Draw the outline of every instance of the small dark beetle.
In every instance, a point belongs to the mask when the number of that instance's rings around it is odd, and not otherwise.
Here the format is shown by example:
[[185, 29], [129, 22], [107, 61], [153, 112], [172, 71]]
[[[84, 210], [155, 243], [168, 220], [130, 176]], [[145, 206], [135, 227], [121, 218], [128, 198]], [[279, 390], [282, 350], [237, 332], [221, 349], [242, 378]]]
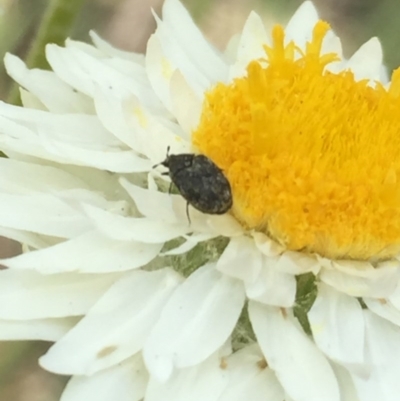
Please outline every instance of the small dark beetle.
[[158, 164], [169, 168], [168, 172], [163, 173], [163, 175], [169, 175], [173, 183], [187, 202], [187, 213], [189, 221], [188, 206], [191, 205], [196, 209], [204, 213], [211, 214], [225, 214], [232, 206], [232, 196], [230, 184], [220, 168], [211, 160], [203, 155], [187, 154], [169, 155], [169, 148], [168, 146], [166, 159]]

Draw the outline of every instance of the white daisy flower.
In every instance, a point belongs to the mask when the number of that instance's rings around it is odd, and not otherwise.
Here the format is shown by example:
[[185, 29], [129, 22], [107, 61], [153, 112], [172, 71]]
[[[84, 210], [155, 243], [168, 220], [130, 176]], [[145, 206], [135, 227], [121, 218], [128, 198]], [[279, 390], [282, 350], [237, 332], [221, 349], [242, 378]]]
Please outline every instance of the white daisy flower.
[[[348, 60], [343, 58], [339, 39], [318, 16], [312, 3], [305, 1], [286, 26], [267, 31], [258, 15], [251, 13], [241, 33], [222, 54], [208, 44], [178, 0], [166, 0], [155, 34], [150, 38], [145, 56], [118, 51], [93, 34], [94, 46], [68, 40], [64, 48], [49, 44], [46, 55], [53, 71], [28, 70], [22, 61], [8, 54], [5, 61], [8, 72], [21, 86], [22, 108], [0, 103], [0, 148], [9, 158], [0, 160], [0, 234], [22, 242], [24, 254], [0, 262], [9, 268], [0, 272], [0, 339], [46, 339], [55, 343], [39, 362], [46, 370], [72, 376], [61, 400], [230, 401], [240, 400], [285, 401], [393, 401], [400, 392], [400, 297], [399, 278], [400, 226], [399, 152], [397, 107], [400, 102], [400, 76], [396, 71], [389, 83], [382, 62], [382, 50], [378, 39], [371, 39]], [[152, 168], [166, 158], [167, 148], [171, 154], [202, 153], [220, 167], [231, 185], [233, 208], [223, 215], [204, 214], [190, 206], [180, 194], [168, 192], [171, 181], [162, 167]]]

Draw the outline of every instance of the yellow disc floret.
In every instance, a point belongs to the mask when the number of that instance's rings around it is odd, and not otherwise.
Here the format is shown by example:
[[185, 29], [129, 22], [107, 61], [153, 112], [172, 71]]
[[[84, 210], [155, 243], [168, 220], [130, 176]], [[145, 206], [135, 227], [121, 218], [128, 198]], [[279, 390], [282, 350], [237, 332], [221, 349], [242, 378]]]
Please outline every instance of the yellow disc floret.
[[391, 85], [387, 90], [379, 83], [356, 81], [351, 71], [329, 72], [329, 65], [339, 59], [336, 54], [321, 54], [322, 43], [329, 27], [325, 22], [318, 22], [314, 29], [313, 38], [302, 52], [292, 42], [284, 46], [284, 31], [280, 26], [273, 28], [273, 46], [265, 47], [266, 59], [253, 61], [248, 65], [246, 77], [236, 79], [230, 84], [218, 84], [206, 95], [200, 123], [193, 135], [193, 145], [224, 170], [232, 186], [234, 202], [233, 213], [247, 228], [263, 231], [289, 249], [315, 252], [326, 257], [377, 260], [392, 257], [400, 252], [400, 71], [394, 73]]

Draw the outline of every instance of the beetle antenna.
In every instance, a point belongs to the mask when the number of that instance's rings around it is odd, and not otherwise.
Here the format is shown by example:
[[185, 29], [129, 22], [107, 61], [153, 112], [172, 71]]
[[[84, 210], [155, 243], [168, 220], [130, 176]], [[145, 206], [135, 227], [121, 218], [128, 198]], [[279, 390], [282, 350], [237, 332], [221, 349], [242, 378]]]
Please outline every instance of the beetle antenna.
[[[153, 169], [159, 166], [160, 165], [161, 165], [165, 162], [166, 162], [169, 156], [170, 146], [167, 147], [166, 159], [163, 161], [152, 166]], [[168, 175], [167, 173], [166, 175]]]

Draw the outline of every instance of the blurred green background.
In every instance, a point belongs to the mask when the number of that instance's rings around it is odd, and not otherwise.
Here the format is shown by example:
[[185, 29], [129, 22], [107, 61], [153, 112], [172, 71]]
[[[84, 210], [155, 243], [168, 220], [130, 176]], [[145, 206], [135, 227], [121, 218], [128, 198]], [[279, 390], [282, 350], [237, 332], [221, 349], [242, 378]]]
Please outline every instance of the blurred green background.
[[[378, 36], [383, 45], [385, 62], [390, 71], [400, 66], [400, 0], [313, 0], [322, 18], [327, 20], [342, 40], [346, 57], [350, 56], [361, 44], [373, 36]], [[79, 2], [79, 12], [70, 32], [72, 38], [85, 41], [89, 40], [88, 31], [93, 28], [104, 38], [116, 46], [131, 51], [144, 52], [148, 37], [156, 27], [150, 11], [152, 6], [159, 14], [164, 0], [74, 0]], [[67, 379], [45, 372], [38, 367], [37, 360], [50, 345], [45, 343], [14, 342], [0, 343], [0, 401], [54, 401], [58, 400]], [[301, 3], [301, 0], [183, 0], [198, 24], [210, 41], [218, 47], [223, 48], [231, 36], [240, 30], [250, 11], [254, 10], [263, 17], [267, 25], [286, 22]], [[32, 42], [43, 23], [43, 16], [55, 0], [0, 0], [0, 59], [7, 51], [16, 54], [25, 59], [32, 46]], [[0, 99], [8, 99], [13, 87], [2, 66], [0, 66]], [[16, 246], [0, 239], [0, 258], [19, 251]]]

